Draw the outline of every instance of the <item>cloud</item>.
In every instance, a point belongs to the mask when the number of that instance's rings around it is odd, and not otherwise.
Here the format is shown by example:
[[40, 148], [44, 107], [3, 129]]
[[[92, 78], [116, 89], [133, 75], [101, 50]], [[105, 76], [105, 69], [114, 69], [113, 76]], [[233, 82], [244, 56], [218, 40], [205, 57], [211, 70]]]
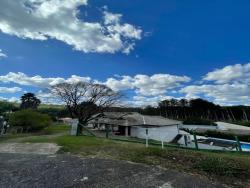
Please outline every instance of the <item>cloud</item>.
[[217, 69], [213, 71], [208, 73], [203, 77], [203, 81], [209, 81], [209, 84], [202, 82], [205, 84], [200, 84], [187, 86], [183, 88], [178, 92], [185, 93], [187, 98], [192, 98], [205, 97], [209, 99], [218, 104], [225, 105], [236, 105], [234, 104], [250, 105], [250, 63], [246, 64], [238, 64], [226, 66], [220, 69]]
[[113, 78], [109, 78], [103, 82], [93, 79], [89, 77], [84, 77], [73, 75], [69, 78], [55, 77], [43, 77], [39, 75], [29, 76], [21, 72], [13, 73], [15, 72], [9, 72], [8, 74], [0, 76], [0, 83], [7, 84], [11, 83], [16, 84], [22, 86], [35, 87], [42, 90], [37, 93], [37, 95], [43, 102], [48, 103], [58, 103], [58, 100], [49, 94], [43, 91], [43, 89], [59, 83], [67, 82], [68, 83], [78, 82], [78, 81], [99, 83], [104, 84], [116, 91], [126, 91], [131, 90], [135, 91], [133, 100], [125, 102], [135, 106], [141, 106], [151, 105], [155, 106], [159, 101], [161, 99], [166, 98], [165, 93], [174, 88], [179, 87], [183, 83], [189, 82], [191, 78], [184, 76], [178, 76], [166, 74], [156, 74], [151, 76], [139, 74], [133, 77], [129, 76], [121, 76], [117, 75]]
[[4, 54], [0, 48], [0, 60], [7, 57], [7, 55], [5, 53]]
[[[106, 85], [116, 91], [120, 91], [124, 90], [135, 89], [136, 93], [147, 96], [150, 96], [164, 94], [168, 90], [179, 86], [183, 83], [190, 81], [190, 78], [186, 76], [178, 76], [166, 74], [156, 74], [151, 76], [138, 74], [133, 77], [129, 76], [122, 76], [118, 78], [108, 78], [105, 82], [95, 81], [96, 82], [102, 83]], [[30, 86], [44, 88], [60, 83], [67, 82], [69, 83], [82, 81], [85, 82], [89, 82], [93, 80], [89, 77], [84, 77], [73, 75], [69, 78], [55, 77], [43, 77], [39, 75], [29, 76], [21, 72], [15, 73], [10, 71], [8, 74], [0, 76], [0, 82], [5, 83], [13, 83], [18, 84], [24, 86]]]
[[63, 105], [63, 102], [60, 100], [54, 95], [52, 93], [41, 90], [39, 90], [36, 95], [41, 101], [42, 103], [49, 104], [58, 104], [56, 105], [60, 104]]
[[135, 93], [146, 96], [153, 96], [165, 94], [168, 90], [175, 88], [179, 86], [183, 83], [189, 82], [191, 80], [189, 77], [185, 76], [179, 76], [167, 74], [155, 74], [151, 76], [138, 74], [139, 75], [133, 76], [135, 77], [127, 76], [123, 76], [119, 79], [115, 78], [108, 78], [105, 84], [111, 88], [116, 91], [131, 89], [135, 89]]
[[[131, 106], [145, 106], [149, 105], [156, 106], [158, 102], [167, 98], [177, 97], [196, 98], [200, 97], [214, 102], [221, 105], [236, 105], [240, 104], [245, 105], [250, 105], [250, 75], [248, 69], [249, 64], [238, 64], [226, 66], [208, 73], [202, 78], [203, 82], [198, 82], [196, 81], [191, 84], [187, 85], [191, 78], [185, 76], [181, 76], [166, 74], [160, 74], [148, 75], [138, 74], [134, 76], [125, 75], [123, 76], [116, 75], [103, 81], [98, 80], [88, 77], [84, 77], [73, 75], [67, 78], [57, 77], [43, 77], [39, 75], [29, 76], [21, 72], [16, 73], [10, 72], [8, 74], [0, 76], [0, 83], [6, 84], [13, 83], [22, 86], [36, 87], [36, 88], [41, 89], [46, 88], [54, 84], [66, 82], [70, 83], [79, 81], [101, 83], [106, 85], [116, 91], [128, 92], [128, 99], [124, 103]], [[44, 101], [48, 103], [57, 103], [56, 99], [41, 92], [37, 94]], [[21, 88], [13, 90], [7, 90], [6, 88], [2, 88], [5, 92], [14, 93], [20, 91]]]
[[12, 88], [4, 87], [0, 87], [0, 93], [14, 93], [22, 91], [23, 90], [19, 87], [10, 87]]
[[104, 15], [104, 24], [108, 25], [111, 24], [115, 24], [119, 23], [122, 16], [121, 14], [114, 14], [107, 11], [106, 12], [107, 8], [106, 6], [104, 13], [103, 11]]
[[196, 98], [197, 96], [204, 95], [209, 98], [213, 98], [216, 103], [220, 103], [220, 104], [229, 102], [230, 103], [241, 103], [245, 104], [250, 102], [250, 88], [248, 85], [242, 84], [222, 84], [220, 85], [214, 85], [188, 86], [182, 89], [181, 88], [181, 92], [186, 93], [186, 97], [189, 98]]
[[8, 98], [2, 97], [0, 95], [0, 101], [4, 101], [13, 102], [18, 102], [21, 100], [15, 97]]
[[159, 102], [163, 100], [168, 99], [175, 98], [171, 96], [166, 96], [162, 95], [150, 97], [146, 96], [142, 96], [138, 95], [136, 96], [134, 96], [132, 100], [126, 101], [125, 102], [126, 105], [128, 106], [139, 107], [143, 107], [150, 106], [157, 107]]
[[12, 72], [9, 72], [8, 74], [1, 76], [0, 77], [0, 82], [7, 83], [13, 83], [18, 84], [24, 86], [29, 86], [40, 87], [44, 88], [60, 83], [67, 82], [69, 83], [81, 81], [88, 82], [92, 79], [89, 77], [82, 77], [74, 75], [73, 74], [70, 78], [66, 79], [59, 77], [49, 77], [49, 78], [38, 76], [40, 75], [33, 76], [29, 76], [21, 72], [16, 73]]
[[204, 76], [203, 80], [208, 81], [213, 81], [218, 84], [228, 83], [235, 82], [239, 82], [250, 83], [250, 63], [246, 63], [248, 64], [238, 64], [226, 66], [225, 67], [221, 69], [217, 69], [213, 71], [208, 73]]
[[[55, 39], [63, 42], [71, 46], [76, 50], [85, 52], [86, 53], [92, 52], [105, 53], [115, 53], [120, 51], [124, 53], [129, 53], [134, 48], [135, 40], [140, 40], [142, 33], [141, 29], [130, 24], [121, 22], [122, 16], [121, 14], [113, 14], [105, 9], [103, 12], [103, 19], [98, 22], [88, 22], [79, 18], [79, 7], [88, 5], [88, 0], [21, 0], [17, 1], [3, 0], [0, 3], [0, 30], [4, 33], [26, 39], [40, 40], [41, 41], [51, 39]], [[10, 14], [10, 12], [15, 12], [15, 14]]]

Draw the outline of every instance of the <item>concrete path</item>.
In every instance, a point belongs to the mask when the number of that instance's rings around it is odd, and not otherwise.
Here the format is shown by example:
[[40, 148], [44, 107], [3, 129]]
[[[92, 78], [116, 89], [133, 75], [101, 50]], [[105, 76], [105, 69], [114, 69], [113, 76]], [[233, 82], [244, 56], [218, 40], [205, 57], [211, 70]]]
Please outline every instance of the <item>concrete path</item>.
[[52, 188], [73, 187], [96, 188], [176, 188], [219, 188], [223, 186], [198, 177], [170, 170], [164, 170], [156, 167], [120, 161], [94, 158], [82, 158], [68, 154], [54, 155], [47, 155], [0, 153], [0, 170], [1, 174], [0, 179], [0, 187], [38, 188], [41, 187]]
[[40, 154], [47, 155], [54, 154], [61, 148], [55, 144], [51, 143], [1, 143], [0, 146], [0, 153], [12, 153], [29, 154]]

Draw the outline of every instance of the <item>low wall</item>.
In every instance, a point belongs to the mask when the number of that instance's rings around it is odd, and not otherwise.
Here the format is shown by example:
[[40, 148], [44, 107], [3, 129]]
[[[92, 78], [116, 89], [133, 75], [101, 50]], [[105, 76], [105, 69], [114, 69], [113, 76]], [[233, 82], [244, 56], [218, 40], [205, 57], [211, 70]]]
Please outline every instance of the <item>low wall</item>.
[[178, 134], [178, 130], [177, 125], [172, 125], [174, 126], [168, 126], [152, 128], [138, 127], [131, 127], [131, 136], [134, 137], [145, 139], [146, 139], [147, 135], [146, 134], [146, 129], [148, 129], [148, 139], [158, 140], [159, 141], [164, 140], [162, 141], [168, 142], [172, 141], [176, 136]]

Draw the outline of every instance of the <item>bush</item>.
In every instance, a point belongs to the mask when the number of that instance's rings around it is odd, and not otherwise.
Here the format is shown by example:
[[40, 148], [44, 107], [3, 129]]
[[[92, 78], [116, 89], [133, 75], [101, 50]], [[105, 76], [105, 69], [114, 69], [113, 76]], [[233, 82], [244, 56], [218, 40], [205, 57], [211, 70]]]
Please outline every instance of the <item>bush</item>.
[[184, 119], [183, 124], [190, 125], [216, 125], [213, 121], [205, 119], [195, 118], [189, 118], [185, 120]]
[[5, 101], [0, 101], [0, 115], [4, 115], [8, 112], [12, 111], [16, 111], [18, 108], [14, 105], [16, 104]]
[[18, 111], [10, 115], [9, 122], [10, 125], [14, 127], [20, 126], [18, 127], [23, 127], [24, 130], [28, 131], [37, 131], [49, 126], [51, 123], [51, 119], [48, 115], [39, 113], [31, 110], [21, 110], [23, 111]]

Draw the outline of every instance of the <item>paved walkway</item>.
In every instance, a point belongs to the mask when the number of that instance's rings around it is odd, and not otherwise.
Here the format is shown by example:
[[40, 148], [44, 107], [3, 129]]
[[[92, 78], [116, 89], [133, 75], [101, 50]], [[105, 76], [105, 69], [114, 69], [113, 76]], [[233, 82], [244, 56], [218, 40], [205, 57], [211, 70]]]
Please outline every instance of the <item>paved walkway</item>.
[[0, 179], [0, 187], [23, 188], [51, 188], [73, 187], [96, 188], [178, 188], [217, 188], [224, 187], [197, 176], [189, 175], [172, 170], [166, 170], [156, 167], [115, 160], [111, 160], [95, 158], [84, 158], [68, 154], [56, 154], [56, 153], [60, 147], [55, 144], [49, 143], [0, 143], [0, 170], [1, 174]]
[[52, 143], [1, 143], [0, 146], [0, 153], [12, 153], [29, 154], [41, 154], [45, 155], [54, 154], [61, 148], [57, 145]]
[[1, 174], [0, 179], [0, 187], [7, 187], [32, 188], [41, 187], [52, 188], [73, 187], [96, 188], [178, 188], [218, 188], [223, 186], [214, 184], [206, 180], [199, 177], [169, 170], [164, 170], [156, 167], [120, 161], [94, 158], [82, 158], [68, 154], [54, 155], [20, 154], [5, 153], [0, 153], [0, 170]]

